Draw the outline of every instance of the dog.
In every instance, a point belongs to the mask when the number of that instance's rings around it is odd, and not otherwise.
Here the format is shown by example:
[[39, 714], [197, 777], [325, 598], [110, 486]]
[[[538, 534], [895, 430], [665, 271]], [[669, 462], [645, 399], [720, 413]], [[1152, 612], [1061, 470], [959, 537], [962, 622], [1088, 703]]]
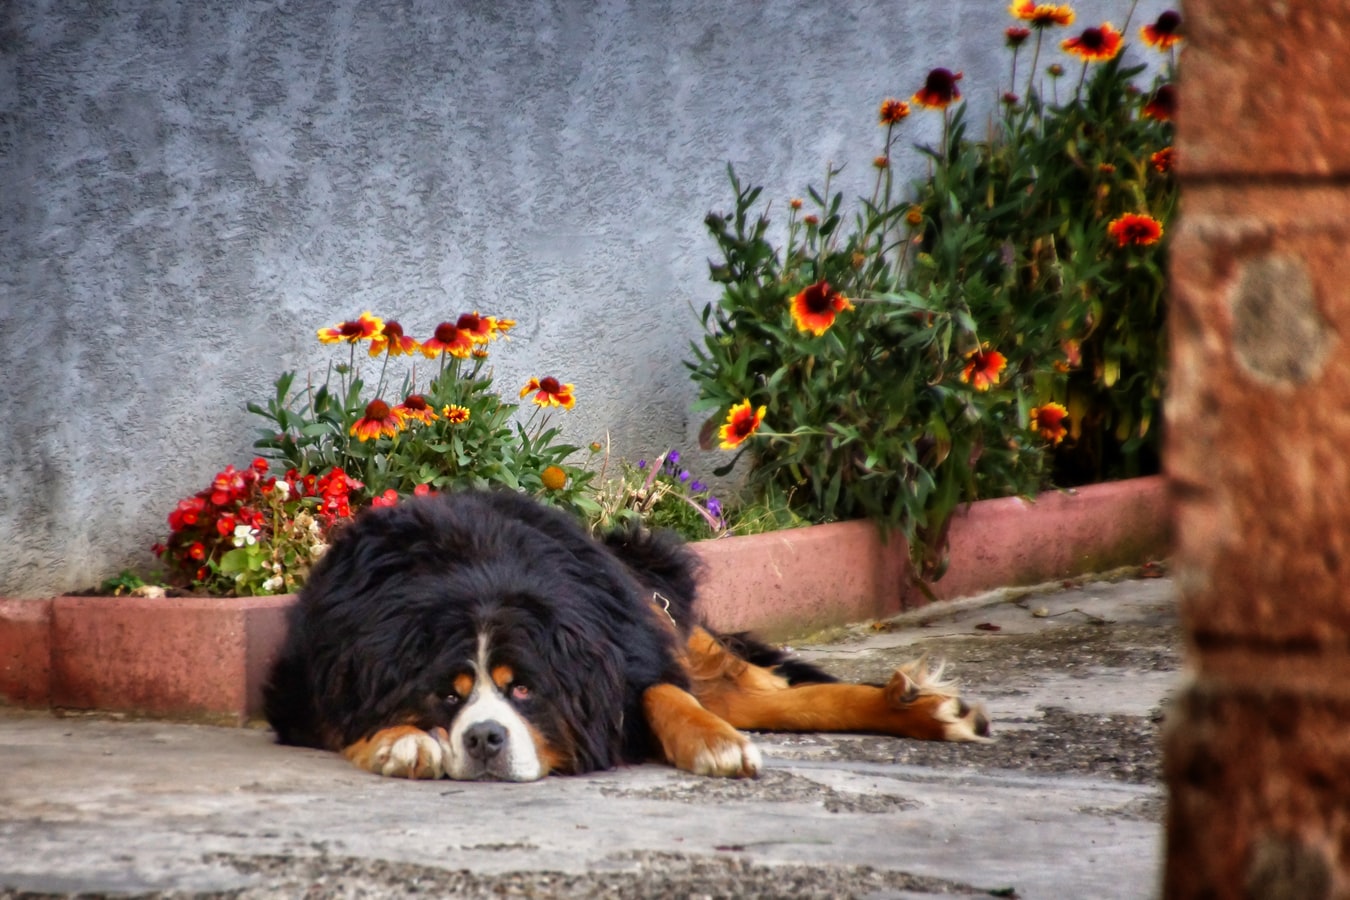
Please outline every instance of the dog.
[[967, 703], [923, 660], [900, 668], [884, 686], [840, 683], [825, 672], [745, 634], [717, 634], [699, 621], [696, 604], [697, 557], [675, 535], [628, 526], [596, 539], [570, 515], [515, 492], [471, 491], [430, 496], [361, 512], [316, 565], [290, 613], [288, 636], [264, 687], [264, 712], [280, 743], [337, 751], [361, 769], [387, 776], [528, 782], [552, 773], [577, 775], [655, 759], [703, 776], [756, 777], [762, 756], [743, 730], [874, 733], [933, 740], [988, 740], [989, 722], [981, 707]]

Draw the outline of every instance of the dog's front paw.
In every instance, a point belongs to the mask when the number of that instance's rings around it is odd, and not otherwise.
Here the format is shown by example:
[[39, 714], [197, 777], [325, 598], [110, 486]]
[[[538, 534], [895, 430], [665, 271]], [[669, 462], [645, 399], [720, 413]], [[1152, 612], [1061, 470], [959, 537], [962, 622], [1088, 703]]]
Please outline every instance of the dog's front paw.
[[369, 737], [349, 746], [343, 751], [343, 755], [360, 768], [383, 776], [422, 779], [435, 779], [444, 776], [444, 750], [436, 735], [412, 726], [395, 726], [378, 731]]
[[926, 739], [959, 742], [985, 742], [990, 740], [990, 721], [982, 705], [969, 703], [959, 696], [955, 682], [942, 679], [944, 664], [930, 666], [925, 658], [899, 667], [885, 687], [886, 702], [891, 709], [904, 715], [908, 722], [910, 736]]
[[757, 777], [762, 765], [761, 753], [754, 743], [733, 728], [728, 726], [724, 729], [712, 730], [704, 734], [691, 734], [684, 752], [685, 760], [675, 760], [678, 767], [699, 775], [722, 777]]

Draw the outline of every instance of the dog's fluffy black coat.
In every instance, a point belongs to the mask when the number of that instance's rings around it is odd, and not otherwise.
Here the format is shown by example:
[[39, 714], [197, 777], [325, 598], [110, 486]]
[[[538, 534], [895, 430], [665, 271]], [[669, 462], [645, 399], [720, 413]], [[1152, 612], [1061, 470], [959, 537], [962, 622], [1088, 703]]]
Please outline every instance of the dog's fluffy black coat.
[[[569, 516], [516, 493], [467, 492], [407, 501], [395, 507], [365, 511], [342, 533], [314, 569], [291, 614], [289, 636], [265, 688], [265, 714], [281, 742], [337, 750], [390, 725], [449, 728], [456, 710], [446, 702], [453, 679], [484, 633], [533, 690], [521, 713], [564, 756], [559, 771], [579, 773], [647, 759], [658, 752], [641, 708], [643, 691], [659, 682], [689, 688], [679, 654], [690, 627], [695, 624], [696, 558], [675, 536], [626, 528], [597, 542]], [[776, 669], [792, 682], [833, 680], [742, 634], [724, 638], [742, 658]], [[653, 605], [667, 609], [675, 627]]]

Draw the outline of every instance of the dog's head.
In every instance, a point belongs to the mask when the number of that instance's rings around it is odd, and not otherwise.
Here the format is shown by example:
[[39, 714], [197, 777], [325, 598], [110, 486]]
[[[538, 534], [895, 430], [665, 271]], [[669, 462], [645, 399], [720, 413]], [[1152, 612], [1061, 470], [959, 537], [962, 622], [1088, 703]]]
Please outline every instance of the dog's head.
[[407, 724], [430, 730], [442, 739], [446, 772], [451, 778], [529, 781], [551, 772], [576, 773], [612, 767], [623, 760], [625, 719], [641, 719], [632, 660], [662, 653], [646, 645], [653, 640], [637, 586], [614, 557], [560, 513], [508, 501], [474, 494], [412, 502], [363, 514], [331, 548], [304, 589], [293, 626], [305, 629], [311, 688], [320, 715], [344, 746], [389, 725]]

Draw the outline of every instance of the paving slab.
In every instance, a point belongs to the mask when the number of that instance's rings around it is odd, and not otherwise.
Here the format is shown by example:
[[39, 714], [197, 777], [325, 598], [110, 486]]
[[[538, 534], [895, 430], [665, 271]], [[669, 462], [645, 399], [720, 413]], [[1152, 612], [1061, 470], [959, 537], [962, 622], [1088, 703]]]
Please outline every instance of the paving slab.
[[876, 681], [921, 651], [945, 657], [971, 696], [986, 702], [998, 740], [988, 745], [936, 744], [873, 736], [759, 735], [767, 769], [754, 781], [705, 780], [653, 764], [528, 784], [398, 781], [361, 773], [333, 754], [276, 746], [266, 730], [0, 710], [0, 898], [59, 896], [215, 897], [596, 896], [651, 897], [850, 897], [1015, 896], [1025, 898], [1148, 898], [1156, 895], [1161, 860], [1164, 796], [1159, 777], [1158, 731], [1181, 674], [1180, 633], [1168, 578], [1092, 582], [1051, 590], [1004, 592], [819, 635], [794, 649], [841, 676]]

